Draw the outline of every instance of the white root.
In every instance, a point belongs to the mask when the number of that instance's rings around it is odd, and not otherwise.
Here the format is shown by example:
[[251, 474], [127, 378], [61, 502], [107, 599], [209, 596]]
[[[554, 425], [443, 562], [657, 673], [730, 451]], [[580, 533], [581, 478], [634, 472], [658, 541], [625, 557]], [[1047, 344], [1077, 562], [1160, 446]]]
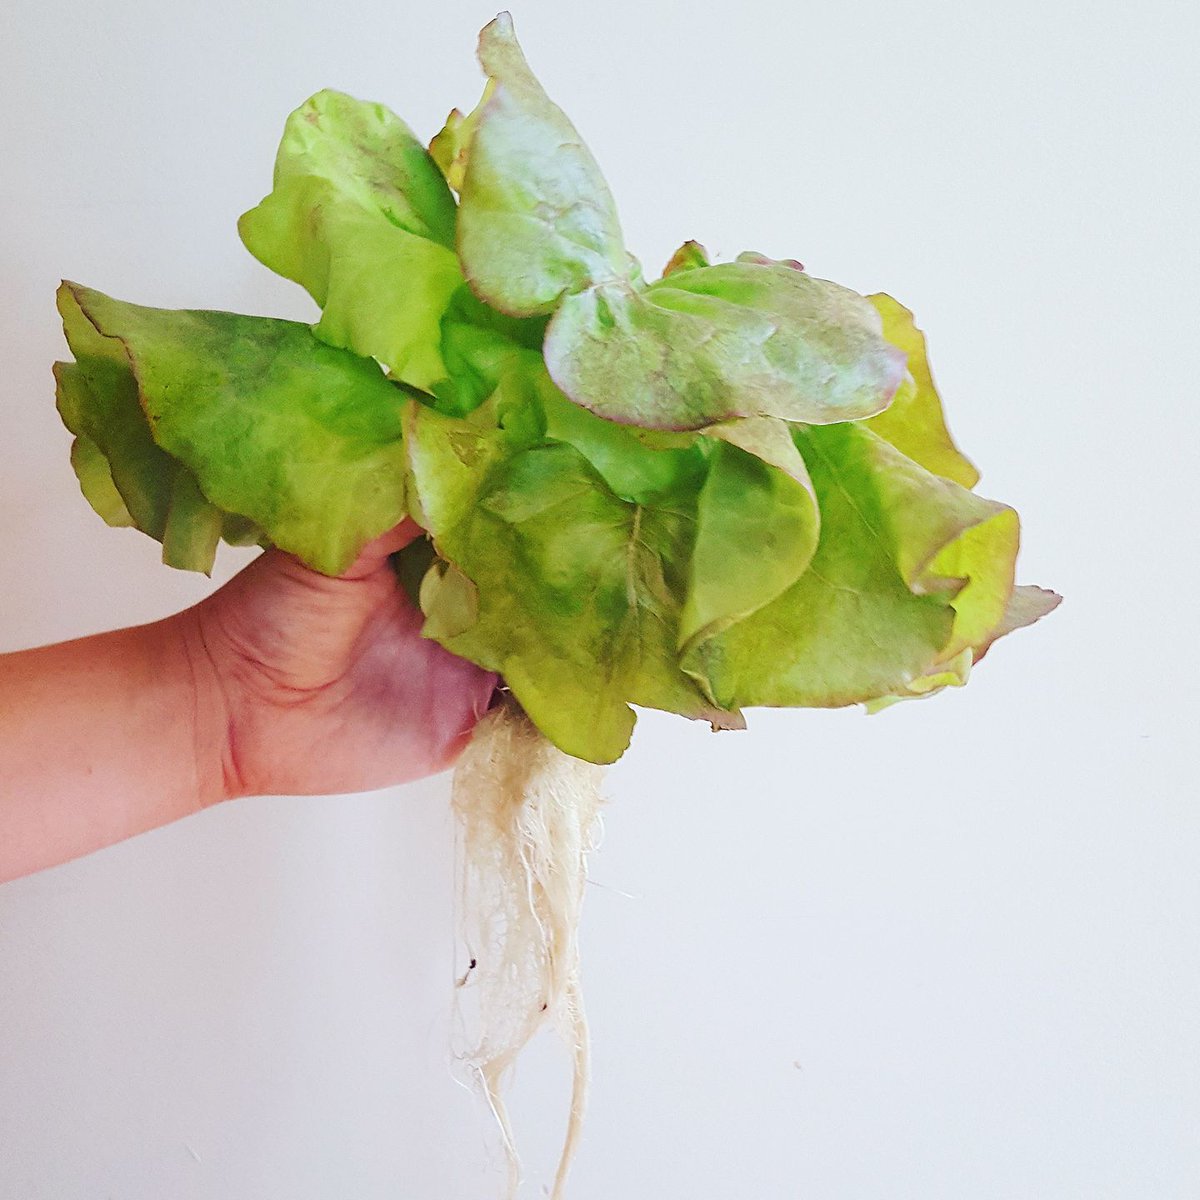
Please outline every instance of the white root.
[[461, 1055], [474, 1070], [501, 1131], [508, 1164], [508, 1197], [515, 1200], [521, 1177], [514, 1136], [502, 1096], [505, 1077], [526, 1044], [546, 1023], [553, 1023], [573, 1055], [573, 1084], [568, 1126], [551, 1200], [562, 1200], [566, 1179], [581, 1133], [590, 1077], [589, 1038], [580, 985], [578, 932], [586, 878], [586, 856], [594, 846], [599, 823], [603, 769], [560, 752], [511, 700], [485, 715], [455, 770], [452, 799], [460, 830], [461, 924], [469, 960], [459, 994], [472, 1001], [469, 1019], [461, 1010], [466, 1048]]

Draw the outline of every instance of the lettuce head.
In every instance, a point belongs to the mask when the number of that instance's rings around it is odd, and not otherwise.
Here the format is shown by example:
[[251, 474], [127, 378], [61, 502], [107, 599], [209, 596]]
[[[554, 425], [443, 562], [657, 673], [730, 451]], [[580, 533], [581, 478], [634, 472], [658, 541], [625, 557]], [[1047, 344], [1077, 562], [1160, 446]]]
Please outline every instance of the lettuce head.
[[684, 242], [659, 278], [648, 282], [624, 242], [614, 200], [591, 152], [530, 70], [505, 13], [480, 34], [484, 96], [467, 116], [455, 109], [428, 148], [385, 106], [322, 90], [287, 118], [269, 194], [237, 223], [245, 247], [266, 266], [302, 286], [323, 310], [315, 325], [211, 311], [171, 311], [130, 304], [66, 281], [57, 299], [73, 361], [56, 364], [57, 397], [83, 494], [108, 524], [132, 526], [161, 541], [167, 564], [207, 572], [220, 541], [280, 546], [322, 573], [343, 572], [366, 542], [411, 515], [427, 532], [397, 563], [425, 613], [425, 635], [501, 676], [537, 727], [565, 752], [600, 764], [623, 754], [640, 705], [737, 729], [748, 706], [880, 706], [961, 684], [994, 639], [1046, 614], [1059, 597], [1013, 583], [1020, 528], [1014, 509], [974, 492], [979, 474], [951, 440], [914, 316], [889, 294], [865, 295], [752, 251], [716, 264], [696, 241]]

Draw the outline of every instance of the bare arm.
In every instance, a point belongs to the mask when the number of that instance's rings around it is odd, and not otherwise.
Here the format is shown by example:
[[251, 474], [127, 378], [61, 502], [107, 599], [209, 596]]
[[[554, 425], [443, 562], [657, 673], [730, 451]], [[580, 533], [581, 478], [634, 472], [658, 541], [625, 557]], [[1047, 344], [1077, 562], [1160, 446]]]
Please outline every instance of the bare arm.
[[182, 817], [224, 797], [226, 789], [221, 767], [221, 735], [215, 710], [202, 707], [203, 692], [196, 686], [183, 621], [170, 620], [0, 657], [0, 882], [83, 854]]
[[417, 533], [409, 524], [373, 542], [344, 577], [323, 577], [278, 551], [269, 551], [198, 606], [157, 623], [0, 657], [0, 883], [82, 855], [235, 796], [258, 794], [318, 794], [363, 790], [411, 780], [446, 768], [457, 755], [493, 692], [495, 677], [420, 637], [421, 618], [396, 582], [387, 557]]

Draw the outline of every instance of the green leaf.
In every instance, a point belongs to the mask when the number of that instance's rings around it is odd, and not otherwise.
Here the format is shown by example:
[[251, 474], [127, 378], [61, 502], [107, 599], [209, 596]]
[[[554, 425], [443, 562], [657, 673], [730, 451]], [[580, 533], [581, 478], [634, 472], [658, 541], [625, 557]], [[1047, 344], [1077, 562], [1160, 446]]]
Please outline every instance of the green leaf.
[[478, 594], [474, 584], [455, 566], [436, 560], [430, 566], [423, 578], [418, 593], [418, 602], [426, 618], [423, 630], [425, 636], [444, 641], [468, 630], [478, 622]]
[[193, 473], [182, 467], [176, 472], [168, 515], [162, 538], [164, 563], [182, 569], [210, 571], [225, 523], [225, 514], [204, 496]]
[[634, 721], [630, 703], [659, 708], [729, 726], [740, 725], [739, 714], [718, 710], [677, 665], [678, 620], [695, 525], [694, 490], [641, 504], [618, 498], [575, 446], [545, 440], [535, 424], [508, 418], [520, 400], [515, 382], [460, 421], [410, 400], [407, 436], [414, 486], [423, 499], [423, 514], [439, 555], [474, 584], [478, 619], [460, 632], [447, 634], [440, 611], [426, 631], [453, 651], [503, 675], [509, 687], [541, 730], [566, 752], [594, 762], [613, 762], [627, 746]]
[[466, 149], [474, 129], [468, 125], [463, 113], [457, 107], [450, 111], [442, 128], [429, 142], [429, 153], [451, 188], [457, 192], [461, 187], [462, 177], [465, 166]]
[[386, 364], [396, 378], [418, 387], [427, 387], [447, 374], [439, 352], [440, 318], [463, 279], [453, 250], [456, 206], [440, 170], [405, 124], [382, 105], [362, 102], [337, 91], [317, 92], [288, 118], [276, 160], [273, 192], [239, 219], [239, 233], [250, 252], [272, 270], [302, 285], [324, 310], [315, 332], [322, 340]]
[[696, 493], [704, 477], [711, 447], [703, 445], [697, 435], [661, 433], [604, 420], [573, 403], [552, 383], [540, 358], [528, 368], [546, 426], [547, 437], [575, 446], [617, 496], [632, 503], [645, 503], [681, 491]]
[[239, 514], [226, 512], [224, 516], [221, 538], [232, 546], [246, 546], [256, 544], [266, 548], [272, 544], [263, 531], [249, 519]]
[[818, 543], [820, 516], [812, 482], [786, 424], [770, 418], [753, 418], [710, 427], [705, 433], [718, 442], [698, 498], [697, 535], [679, 635], [684, 669], [692, 669], [696, 646], [769, 603], [797, 581], [810, 564]]
[[628, 277], [631, 269], [624, 247], [614, 202], [595, 161], [564, 113], [550, 100], [530, 70], [514, 34], [511, 18], [504, 12], [481, 31], [478, 58], [491, 84], [478, 109], [465, 121], [477, 123], [467, 150], [458, 225], [458, 249], [462, 266], [477, 295], [498, 310], [518, 317], [552, 312], [563, 295], [583, 289], [596, 282]]
[[698, 242], [694, 240], [688, 240], [676, 250], [664, 268], [662, 274], [664, 278], [680, 271], [694, 269], [711, 265], [706, 249]]
[[992, 644], [1001, 637], [1032, 624], [1055, 609], [1061, 601], [1061, 596], [1049, 590], [1034, 586], [1025, 585], [1015, 587], [1008, 599], [1002, 620], [979, 646], [962, 650], [958, 656], [934, 669], [931, 673], [910, 681], [904, 694], [884, 696], [867, 702], [867, 712], [875, 713], [901, 701], [924, 698], [946, 686], [960, 686], [966, 683], [973, 665], [982, 659]]
[[[80, 306], [78, 285], [62, 283], [56, 297], [67, 341], [77, 361], [54, 364], [58, 411], [68, 431], [94, 445], [109, 465], [110, 477], [133, 524], [152, 537], [162, 540], [177, 464], [155, 444], [139, 404], [137, 386], [120, 339], [105, 337], [92, 325]], [[97, 474], [94, 461], [87, 482], [81, 477], [85, 495], [91, 502]], [[113, 511], [111, 498], [103, 494], [102, 483], [98, 486], [102, 507]], [[79, 451], [87, 459], [88, 450]]]
[[57, 294], [67, 339], [77, 362], [55, 364], [58, 409], [66, 427], [75, 435], [71, 458], [85, 498], [110, 525], [131, 525], [163, 543], [163, 562], [178, 568], [210, 573], [221, 528], [220, 514], [205, 502], [189, 469], [156, 446], [138, 399], [138, 386], [121, 340], [105, 336], [92, 324], [80, 306], [80, 290], [64, 283]]
[[540, 349], [544, 336], [545, 320], [541, 318], [517, 319], [491, 309], [474, 296], [464, 282], [455, 294], [441, 320], [441, 351], [449, 376], [431, 388], [439, 410], [452, 415], [466, 415], [491, 395], [514, 360], [532, 356], [540, 363]]
[[949, 639], [939, 652], [938, 661], [951, 660], [966, 650], [983, 644], [1002, 620], [1013, 585], [1014, 566], [1019, 544], [1019, 521], [1014, 509], [979, 496], [918, 466], [870, 431], [863, 429], [864, 457], [874, 477], [894, 551], [894, 559], [904, 581], [916, 596], [939, 595], [955, 613]]
[[113, 527], [133, 527], [135, 523], [114, 483], [107, 458], [95, 443], [85, 435], [79, 435], [73, 440], [70, 453], [70, 459], [86, 499], [107, 524]]
[[883, 338], [881, 318], [869, 302], [850, 290], [782, 265], [741, 262], [678, 271], [640, 291], [625, 283], [609, 283], [566, 298], [548, 326], [545, 357], [554, 382], [575, 402], [608, 420], [663, 429], [694, 429], [736, 417], [768, 416], [819, 424], [869, 417], [885, 408], [904, 375], [904, 354]]
[[973, 647], [984, 644], [1001, 622], [1012, 587], [1012, 569], [1017, 547], [1016, 513], [923, 470], [861, 423], [794, 429], [794, 437], [808, 467], [821, 510], [821, 537], [809, 569], [773, 602], [697, 648], [694, 666], [719, 704], [837, 707], [964, 681]]
[[880, 293], [866, 297], [882, 316], [884, 338], [907, 354], [908, 371], [890, 406], [867, 422], [870, 428], [927, 470], [968, 488], [974, 487], [980, 477], [976, 468], [956, 447], [946, 427], [942, 406], [929, 366], [924, 335], [916, 326], [911, 312], [888, 294]]
[[430, 142], [429, 153], [442, 172], [449, 186], [456, 192], [461, 192], [469, 153], [470, 143], [474, 136], [483, 105], [494, 90], [494, 83], [489, 79], [480, 103], [467, 117], [457, 108], [451, 110], [443, 127]]
[[[161, 310], [124, 303], [75, 284], [65, 283], [59, 293], [68, 340], [79, 361], [59, 371], [68, 426], [83, 411], [82, 431], [102, 448], [112, 467], [112, 477], [137, 524], [191, 564], [223, 527], [204, 502], [244, 519], [223, 525], [246, 536], [251, 521], [273, 542], [329, 575], [346, 570], [366, 542], [397, 524], [405, 515], [401, 390], [384, 378], [375, 363], [317, 341], [304, 324], [218, 312]], [[176, 461], [193, 474], [197, 487], [178, 479]]]

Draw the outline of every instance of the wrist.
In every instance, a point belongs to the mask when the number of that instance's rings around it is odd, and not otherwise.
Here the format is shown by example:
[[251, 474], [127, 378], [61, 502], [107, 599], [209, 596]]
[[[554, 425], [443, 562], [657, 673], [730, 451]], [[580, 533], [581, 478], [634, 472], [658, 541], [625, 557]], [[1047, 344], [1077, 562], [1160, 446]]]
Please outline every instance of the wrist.
[[240, 795], [231, 744], [232, 718], [230, 699], [208, 644], [200, 609], [195, 607], [179, 613], [161, 623], [172, 646], [178, 673], [177, 687], [182, 691], [184, 708], [189, 715], [188, 748], [188, 768], [193, 774], [195, 790], [200, 806], [205, 807]]

